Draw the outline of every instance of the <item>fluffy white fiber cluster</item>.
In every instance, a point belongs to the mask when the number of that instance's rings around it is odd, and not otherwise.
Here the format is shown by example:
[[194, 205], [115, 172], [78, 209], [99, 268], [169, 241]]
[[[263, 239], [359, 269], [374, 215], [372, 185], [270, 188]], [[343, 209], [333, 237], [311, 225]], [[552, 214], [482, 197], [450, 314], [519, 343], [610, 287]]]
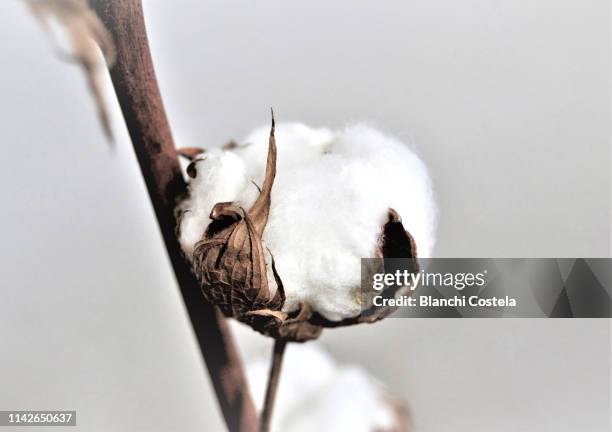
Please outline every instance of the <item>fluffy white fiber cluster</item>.
[[[263, 239], [274, 257], [277, 271], [283, 282], [286, 298], [284, 309], [287, 313], [297, 308], [301, 302], [306, 302], [326, 318], [334, 321], [358, 315], [360, 311], [358, 290], [360, 285], [360, 258], [374, 257], [382, 225], [386, 222], [388, 209], [393, 208], [399, 213], [405, 227], [415, 239], [419, 258], [430, 256], [434, 243], [436, 208], [426, 167], [407, 145], [372, 128], [362, 125], [351, 126], [341, 131], [314, 129], [298, 123], [277, 124], [275, 133], [278, 151], [277, 174], [272, 191], [272, 207]], [[196, 165], [197, 175], [190, 182], [190, 197], [180, 205], [185, 212], [180, 225], [180, 242], [187, 256], [191, 257], [195, 243], [200, 240], [210, 220], [208, 215], [216, 202], [233, 201], [248, 209], [258, 195], [258, 188], [263, 182], [268, 147], [269, 125], [254, 131], [233, 150], [214, 149], [207, 151]]]
[[[325, 431], [350, 431], [355, 432], [396, 431], [405, 430], [409, 425], [402, 426], [402, 419], [398, 417], [392, 398], [380, 382], [371, 376], [363, 369], [355, 365], [340, 365], [316, 343], [308, 344], [293, 344], [288, 348], [279, 385], [272, 430], [298, 432]], [[254, 395], [258, 408], [262, 408], [268, 375], [269, 363], [267, 356], [249, 356], [250, 360], [247, 364], [247, 378]]]

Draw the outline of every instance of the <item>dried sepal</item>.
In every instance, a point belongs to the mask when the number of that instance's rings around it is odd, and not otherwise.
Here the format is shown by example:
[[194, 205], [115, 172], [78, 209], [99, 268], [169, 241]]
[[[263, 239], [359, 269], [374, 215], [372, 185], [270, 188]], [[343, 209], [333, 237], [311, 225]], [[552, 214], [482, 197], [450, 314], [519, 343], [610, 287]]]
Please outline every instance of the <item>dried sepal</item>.
[[89, 5], [86, 0], [25, 0], [28, 4], [32, 13], [39, 21], [47, 33], [52, 35], [49, 20], [53, 18], [64, 28], [68, 36], [72, 51], [66, 57], [77, 62], [81, 66], [85, 73], [90, 91], [95, 101], [99, 119], [106, 137], [112, 142], [113, 138], [110, 122], [109, 114], [106, 107], [102, 83], [99, 73], [100, 66], [98, 48], [102, 51], [108, 65], [112, 67], [116, 58], [115, 48], [111, 34], [105, 27], [95, 12]]
[[289, 318], [282, 322], [279, 327], [275, 330], [273, 335], [276, 337], [302, 342], [315, 339], [319, 337], [323, 330], [323, 326], [312, 322], [313, 312], [311, 306], [306, 303], [302, 303], [299, 308], [295, 316]]
[[[195, 246], [193, 254], [193, 268], [207, 300], [219, 306], [223, 313], [250, 324], [262, 331], [272, 323], [282, 320], [282, 315], [273, 312], [280, 312], [285, 300], [285, 296], [281, 279], [276, 271], [272, 255], [262, 241], [262, 236], [268, 220], [271, 198], [271, 192], [276, 172], [276, 146], [274, 134], [274, 119], [272, 125], [269, 142], [267, 167], [264, 182], [259, 196], [248, 211], [234, 203], [217, 203], [213, 208], [210, 215], [211, 221], [203, 237]], [[269, 311], [273, 313], [267, 313], [255, 311]]]

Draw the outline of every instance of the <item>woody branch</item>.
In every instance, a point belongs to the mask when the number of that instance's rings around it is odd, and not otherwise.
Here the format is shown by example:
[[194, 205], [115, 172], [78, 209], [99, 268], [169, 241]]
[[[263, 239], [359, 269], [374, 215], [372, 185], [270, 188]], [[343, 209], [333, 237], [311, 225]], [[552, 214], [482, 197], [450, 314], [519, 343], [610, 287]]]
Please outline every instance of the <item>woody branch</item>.
[[151, 200], [165, 244], [200, 350], [205, 362], [229, 431], [256, 432], [258, 423], [257, 415], [234, 343], [226, 321], [217, 309], [204, 301], [196, 281], [183, 257], [176, 237], [174, 207], [177, 198], [187, 190], [180, 168], [171, 132], [157, 83], [147, 38], [141, 0], [88, 0], [113, 36], [117, 53], [116, 63], [110, 68], [111, 78]]

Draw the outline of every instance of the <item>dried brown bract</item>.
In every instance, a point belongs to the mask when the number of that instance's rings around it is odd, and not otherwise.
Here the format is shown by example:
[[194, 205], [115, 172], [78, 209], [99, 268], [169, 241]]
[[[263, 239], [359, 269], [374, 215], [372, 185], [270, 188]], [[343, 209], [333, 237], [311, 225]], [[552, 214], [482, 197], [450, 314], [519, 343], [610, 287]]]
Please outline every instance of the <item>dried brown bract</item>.
[[275, 269], [272, 255], [262, 241], [262, 236], [268, 219], [271, 202], [271, 192], [276, 172], [276, 147], [274, 133], [274, 118], [272, 121], [265, 178], [260, 194], [249, 210], [230, 202], [216, 204], [209, 215], [212, 220], [201, 241], [196, 244], [193, 255], [193, 269], [202, 287], [203, 292], [208, 301], [219, 306], [223, 313], [250, 324], [262, 332], [267, 332], [270, 325], [278, 319], [283, 320], [281, 309], [285, 300], [282, 282]]
[[67, 57], [78, 63], [83, 69], [87, 78], [89, 89], [95, 101], [100, 121], [107, 137], [111, 142], [113, 139], [109, 116], [104, 97], [101, 78], [98, 72], [100, 68], [98, 46], [110, 67], [114, 64], [116, 55], [112, 37], [95, 12], [88, 4], [86, 0], [26, 0], [33, 14], [39, 21], [47, 32], [52, 35], [49, 20], [54, 18], [65, 30], [68, 36], [72, 51]]

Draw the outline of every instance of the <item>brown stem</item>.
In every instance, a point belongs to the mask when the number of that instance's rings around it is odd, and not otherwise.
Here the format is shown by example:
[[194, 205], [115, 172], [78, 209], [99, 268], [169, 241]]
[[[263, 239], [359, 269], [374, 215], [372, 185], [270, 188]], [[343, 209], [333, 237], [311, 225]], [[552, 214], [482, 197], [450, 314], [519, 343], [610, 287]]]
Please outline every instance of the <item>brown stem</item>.
[[174, 209], [177, 198], [187, 190], [179, 165], [173, 140], [156, 79], [147, 38], [141, 0], [90, 0], [91, 4], [113, 36], [117, 53], [116, 61], [110, 72], [113, 84], [154, 209], [172, 266], [202, 354], [204, 359], [229, 431], [256, 432], [258, 423], [256, 410], [250, 396], [237, 351], [225, 320], [216, 308], [204, 302], [198, 285], [182, 255], [176, 236]]
[[271, 422], [280, 375], [284, 353], [286, 348], [287, 340], [283, 339], [276, 339], [274, 344], [272, 360], [268, 380], [268, 382], [265, 399], [260, 421], [261, 421], [260, 432], [269, 432], [270, 430]]

